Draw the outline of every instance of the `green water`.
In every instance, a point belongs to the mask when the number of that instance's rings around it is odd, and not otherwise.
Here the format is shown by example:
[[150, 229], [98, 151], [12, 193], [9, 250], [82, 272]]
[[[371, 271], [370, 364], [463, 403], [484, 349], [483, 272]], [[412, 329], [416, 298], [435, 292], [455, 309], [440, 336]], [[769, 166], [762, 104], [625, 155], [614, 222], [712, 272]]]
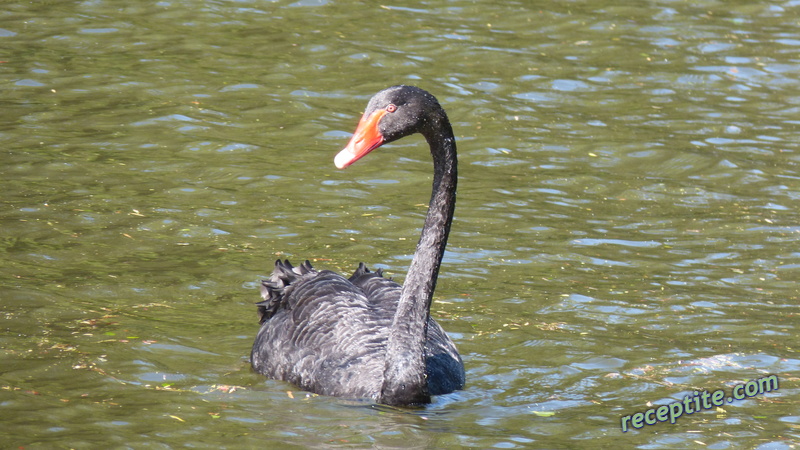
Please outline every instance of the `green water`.
[[[0, 441], [4, 448], [344, 447], [489, 448], [795, 448], [800, 437], [799, 399], [800, 157], [800, 59], [796, 3], [654, 1], [627, 7], [604, 2], [415, 2], [398, 5], [375, 2], [290, 1], [98, 2], [10, 2], [0, 11], [0, 320]], [[416, 84], [437, 95], [453, 122], [461, 160], [457, 212], [432, 312], [458, 344], [467, 368], [467, 387], [420, 410], [397, 410], [307, 394], [250, 372], [248, 354], [257, 329], [258, 280], [269, 274], [275, 258], [310, 259], [317, 267], [352, 272], [360, 260], [403, 280], [430, 195], [431, 162], [421, 137], [408, 138], [373, 153], [344, 172], [335, 170], [332, 157], [344, 146], [371, 94], [396, 83]], [[622, 434], [620, 417], [682, 399], [692, 391], [725, 389], [768, 374], [779, 375], [779, 390]]]

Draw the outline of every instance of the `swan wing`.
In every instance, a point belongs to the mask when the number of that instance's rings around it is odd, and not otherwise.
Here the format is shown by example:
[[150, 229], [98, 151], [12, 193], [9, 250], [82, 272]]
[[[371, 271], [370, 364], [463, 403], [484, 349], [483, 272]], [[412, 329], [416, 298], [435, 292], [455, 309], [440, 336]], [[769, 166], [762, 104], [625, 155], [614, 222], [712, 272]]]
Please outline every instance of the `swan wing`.
[[264, 282], [264, 301], [258, 307], [263, 308], [262, 325], [256, 338], [250, 360], [255, 370], [270, 377], [290, 382], [302, 388], [319, 394], [336, 396], [377, 398], [382, 382], [387, 326], [376, 317], [363, 291], [341, 275], [331, 271], [316, 271], [307, 263], [305, 269], [297, 270], [287, 263], [278, 263], [271, 279]]

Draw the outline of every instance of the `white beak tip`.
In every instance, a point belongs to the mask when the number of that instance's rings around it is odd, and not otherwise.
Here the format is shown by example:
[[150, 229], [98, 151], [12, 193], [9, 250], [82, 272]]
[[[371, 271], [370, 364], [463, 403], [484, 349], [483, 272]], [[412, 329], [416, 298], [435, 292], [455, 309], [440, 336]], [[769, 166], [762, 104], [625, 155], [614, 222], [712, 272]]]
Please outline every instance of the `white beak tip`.
[[348, 149], [344, 149], [335, 156], [334, 161], [335, 166], [339, 169], [343, 169], [349, 166], [355, 155], [352, 154]]

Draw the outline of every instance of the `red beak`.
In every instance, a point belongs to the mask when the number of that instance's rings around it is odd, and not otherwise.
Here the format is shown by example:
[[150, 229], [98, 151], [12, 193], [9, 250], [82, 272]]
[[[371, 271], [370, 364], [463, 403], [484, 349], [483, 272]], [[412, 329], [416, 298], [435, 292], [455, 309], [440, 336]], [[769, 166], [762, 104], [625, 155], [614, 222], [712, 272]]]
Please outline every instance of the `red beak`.
[[361, 119], [354, 134], [346, 147], [337, 154], [334, 160], [336, 167], [340, 169], [344, 169], [384, 143], [384, 138], [378, 129], [378, 125], [381, 119], [388, 112], [384, 109], [379, 109], [368, 116], [364, 115]]

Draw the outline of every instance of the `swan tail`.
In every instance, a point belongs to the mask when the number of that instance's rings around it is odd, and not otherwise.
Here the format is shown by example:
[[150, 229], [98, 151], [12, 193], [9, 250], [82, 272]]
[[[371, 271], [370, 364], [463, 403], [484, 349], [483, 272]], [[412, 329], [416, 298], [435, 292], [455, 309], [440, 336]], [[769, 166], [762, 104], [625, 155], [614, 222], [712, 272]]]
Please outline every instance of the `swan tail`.
[[277, 311], [283, 302], [286, 293], [286, 289], [300, 277], [314, 271], [311, 263], [307, 260], [299, 266], [295, 267], [287, 260], [282, 261], [278, 259], [275, 264], [275, 267], [269, 280], [262, 280], [260, 289], [263, 300], [256, 303], [261, 324], [271, 318]]

